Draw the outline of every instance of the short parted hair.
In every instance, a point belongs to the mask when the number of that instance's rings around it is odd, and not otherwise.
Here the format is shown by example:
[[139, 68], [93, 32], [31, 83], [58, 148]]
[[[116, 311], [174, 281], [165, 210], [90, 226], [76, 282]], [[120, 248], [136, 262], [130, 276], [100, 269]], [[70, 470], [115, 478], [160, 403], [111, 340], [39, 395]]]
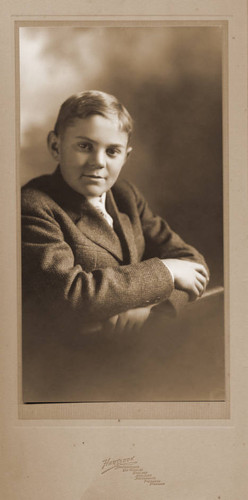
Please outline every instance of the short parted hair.
[[57, 136], [62, 135], [67, 127], [72, 124], [75, 118], [86, 118], [92, 115], [98, 114], [106, 118], [116, 118], [119, 122], [120, 130], [126, 132], [128, 135], [128, 141], [130, 139], [133, 128], [133, 120], [128, 111], [116, 97], [101, 91], [93, 90], [88, 90], [70, 96], [61, 106], [55, 125], [54, 131]]

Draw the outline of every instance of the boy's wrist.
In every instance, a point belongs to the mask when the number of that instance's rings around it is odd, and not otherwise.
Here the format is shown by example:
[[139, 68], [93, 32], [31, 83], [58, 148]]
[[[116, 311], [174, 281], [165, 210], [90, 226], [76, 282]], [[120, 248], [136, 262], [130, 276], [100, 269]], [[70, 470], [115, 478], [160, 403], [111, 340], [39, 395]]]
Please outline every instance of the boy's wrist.
[[170, 266], [164, 259], [161, 259], [163, 263], [170, 273], [173, 283], [174, 285], [175, 281], [174, 274]]

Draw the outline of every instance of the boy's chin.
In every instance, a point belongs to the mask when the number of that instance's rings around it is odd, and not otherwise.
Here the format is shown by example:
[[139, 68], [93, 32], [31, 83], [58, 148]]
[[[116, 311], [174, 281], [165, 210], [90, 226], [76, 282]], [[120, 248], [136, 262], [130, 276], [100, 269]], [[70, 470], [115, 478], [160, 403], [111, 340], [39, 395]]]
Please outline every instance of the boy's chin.
[[94, 182], [95, 181], [85, 183], [84, 186], [82, 183], [68, 182], [65, 178], [65, 182], [75, 191], [85, 197], [88, 198], [100, 197], [101, 195], [111, 189], [114, 183], [109, 183], [104, 181]]
[[99, 186], [101, 185], [91, 186], [83, 186], [79, 184], [73, 183], [66, 180], [65, 181], [71, 188], [72, 189], [79, 194], [87, 198], [98, 197], [100, 197], [106, 190], [107, 189], [105, 185]]
[[82, 191], [81, 193], [86, 197], [99, 197], [108, 189], [105, 185], [103, 186], [95, 186], [87, 189], [82, 189]]
[[110, 185], [108, 184], [103, 183], [102, 185], [88, 186], [87, 187], [85, 186], [82, 188], [80, 189], [79, 187], [78, 192], [81, 194], [85, 197], [87, 198], [100, 197], [110, 189], [111, 189], [113, 184]]
[[93, 198], [102, 196], [102, 194], [106, 192], [109, 188], [99, 188], [96, 187], [92, 189], [77, 189], [77, 192], [82, 195], [86, 198]]

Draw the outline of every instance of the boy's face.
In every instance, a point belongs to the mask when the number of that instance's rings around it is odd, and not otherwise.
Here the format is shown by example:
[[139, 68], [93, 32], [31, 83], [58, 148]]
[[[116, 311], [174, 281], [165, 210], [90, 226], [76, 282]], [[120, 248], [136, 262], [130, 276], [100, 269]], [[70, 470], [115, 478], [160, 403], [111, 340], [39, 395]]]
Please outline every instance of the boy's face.
[[88, 198], [100, 196], [105, 192], [111, 188], [117, 179], [122, 168], [131, 149], [127, 147], [128, 137], [126, 132], [120, 131], [118, 122], [113, 118], [106, 118], [100, 115], [92, 115], [84, 119], [75, 118], [73, 124], [69, 125], [61, 136], [56, 136], [55, 132], [50, 132], [48, 139], [48, 144], [49, 150], [53, 157], [59, 162], [62, 175], [66, 183], [74, 190]]

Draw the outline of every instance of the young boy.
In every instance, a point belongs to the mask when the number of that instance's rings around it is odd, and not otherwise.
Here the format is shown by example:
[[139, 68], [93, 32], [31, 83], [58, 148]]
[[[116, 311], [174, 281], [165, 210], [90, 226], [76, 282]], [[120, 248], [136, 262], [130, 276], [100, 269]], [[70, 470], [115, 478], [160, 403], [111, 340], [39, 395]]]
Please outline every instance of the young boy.
[[[81, 351], [79, 365], [87, 362], [99, 339], [114, 337], [122, 332], [124, 336], [140, 328], [148, 318], [153, 307], [161, 303], [175, 310], [188, 300], [194, 300], [204, 292], [209, 278], [206, 264], [202, 256], [173, 232], [165, 221], [152, 213], [143, 197], [133, 185], [123, 180], [117, 181], [119, 174], [131, 151], [130, 140], [132, 129], [132, 119], [122, 104], [113, 96], [97, 91], [86, 91], [68, 98], [62, 105], [54, 129], [48, 136], [48, 149], [58, 165], [53, 175], [44, 175], [29, 182], [22, 190], [23, 340], [24, 400], [28, 401], [71, 400], [70, 392], [78, 376], [72, 373], [73, 357], [68, 362], [68, 352], [74, 345], [75, 351]], [[100, 365], [99, 350], [97, 360]]]

